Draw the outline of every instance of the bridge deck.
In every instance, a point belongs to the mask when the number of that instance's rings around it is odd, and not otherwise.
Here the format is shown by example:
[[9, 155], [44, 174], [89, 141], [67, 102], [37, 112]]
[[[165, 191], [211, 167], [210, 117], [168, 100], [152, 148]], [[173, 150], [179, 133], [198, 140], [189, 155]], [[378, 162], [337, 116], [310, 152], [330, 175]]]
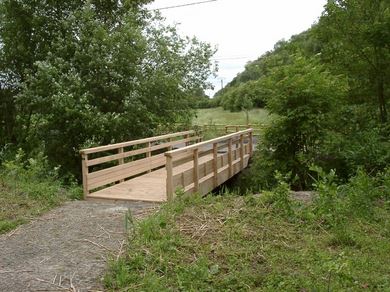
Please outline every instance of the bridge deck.
[[[166, 187], [166, 181], [167, 175], [166, 168], [162, 168], [131, 179], [104, 189], [92, 193], [87, 196], [87, 200], [111, 200], [126, 201], [131, 200], [157, 202], [164, 202], [167, 200]], [[175, 174], [191, 169], [193, 166], [193, 162], [191, 161], [177, 167], [174, 173]], [[213, 155], [209, 155], [199, 159], [200, 163], [204, 163], [213, 159]]]
[[86, 200], [101, 200], [126, 201], [130, 200], [160, 202], [174, 199], [176, 189], [181, 189], [187, 194], [198, 193], [204, 195], [211, 191], [247, 167], [249, 159], [252, 155], [253, 149], [253, 129], [248, 129], [199, 143], [200, 137], [193, 131], [188, 131], [97, 147], [81, 150], [82, 159], [83, 185]]

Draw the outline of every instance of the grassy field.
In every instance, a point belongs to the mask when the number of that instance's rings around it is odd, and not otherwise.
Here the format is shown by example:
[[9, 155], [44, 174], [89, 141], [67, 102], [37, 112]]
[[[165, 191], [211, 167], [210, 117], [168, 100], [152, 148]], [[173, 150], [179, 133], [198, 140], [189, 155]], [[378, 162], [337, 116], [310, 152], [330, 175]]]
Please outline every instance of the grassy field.
[[[389, 227], [390, 213], [383, 205], [375, 207], [376, 219], [367, 221], [352, 217], [347, 219], [348, 232], [335, 233], [318, 222], [309, 223], [307, 218], [303, 217], [288, 216], [278, 211], [278, 206], [266, 197], [250, 195], [240, 196], [226, 194], [221, 196], [182, 198], [166, 206], [159, 212], [137, 225], [130, 231], [132, 235], [127, 256], [112, 264], [110, 270], [105, 279], [106, 289], [118, 291], [305, 291], [390, 291], [390, 232]], [[304, 208], [300, 204], [298, 209]]]
[[[221, 124], [230, 125], [234, 124], [245, 125], [246, 123], [246, 116], [245, 112], [232, 112], [223, 110], [223, 108], [219, 107], [218, 108], [202, 109], [198, 109], [196, 118], [193, 123], [197, 125], [210, 124]], [[252, 109], [249, 113], [249, 118], [250, 124], [269, 124], [270, 116], [265, 109], [255, 108], [257, 109]]]

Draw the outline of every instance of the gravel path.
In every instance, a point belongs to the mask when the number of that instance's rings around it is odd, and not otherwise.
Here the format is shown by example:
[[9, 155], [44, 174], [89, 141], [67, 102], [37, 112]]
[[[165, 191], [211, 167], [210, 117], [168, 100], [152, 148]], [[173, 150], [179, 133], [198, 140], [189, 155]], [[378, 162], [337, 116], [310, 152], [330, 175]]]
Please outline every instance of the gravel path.
[[134, 218], [142, 218], [157, 208], [155, 204], [140, 202], [130, 202], [126, 204], [97, 203], [84, 201], [73, 201], [66, 204], [49, 212], [30, 223], [22, 226], [12, 232], [0, 236], [0, 291], [99, 291], [103, 290], [101, 279], [106, 267], [107, 259], [115, 258], [125, 249], [126, 237], [125, 223], [126, 213], [130, 212]]

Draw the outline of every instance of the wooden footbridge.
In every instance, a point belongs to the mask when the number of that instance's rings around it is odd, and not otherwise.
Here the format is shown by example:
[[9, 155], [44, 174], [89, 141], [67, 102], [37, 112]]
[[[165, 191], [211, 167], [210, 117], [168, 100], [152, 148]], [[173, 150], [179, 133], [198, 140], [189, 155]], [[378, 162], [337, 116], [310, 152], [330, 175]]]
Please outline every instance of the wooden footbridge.
[[161, 202], [173, 199], [176, 191], [180, 190], [187, 194], [197, 193], [206, 194], [238, 173], [246, 167], [253, 151], [253, 129], [247, 129], [210, 140], [201, 142], [201, 138], [193, 131], [188, 131], [103, 146], [81, 150], [83, 179], [83, 187], [85, 199], [92, 200], [133, 200]]

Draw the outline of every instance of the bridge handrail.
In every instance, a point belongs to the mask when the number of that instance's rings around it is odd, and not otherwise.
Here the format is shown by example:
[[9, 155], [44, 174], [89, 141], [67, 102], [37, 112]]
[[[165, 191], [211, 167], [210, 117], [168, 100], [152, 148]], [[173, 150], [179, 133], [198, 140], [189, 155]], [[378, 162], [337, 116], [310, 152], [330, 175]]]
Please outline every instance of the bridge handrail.
[[170, 150], [174, 147], [182, 144], [187, 145], [191, 143], [201, 141], [200, 137], [196, 136], [196, 132], [191, 130], [141, 139], [80, 150], [82, 158], [83, 190], [86, 197], [91, 192], [89, 191], [118, 182], [122, 182], [127, 178], [136, 176], [164, 166], [166, 161], [163, 152]]
[[195, 134], [195, 130], [188, 130], [190, 131], [185, 131], [169, 134], [157, 136], [146, 138], [141, 139], [118, 143], [101, 146], [99, 146], [91, 148], [83, 149], [78, 152], [81, 154], [88, 154], [106, 151], [123, 147], [133, 146], [138, 144], [142, 144], [150, 142], [154, 142], [160, 140], [171, 138], [178, 136], [190, 135]]
[[173, 156], [180, 153], [185, 152], [189, 150], [198, 149], [206, 145], [220, 142], [225, 141], [236, 136], [242, 135], [250, 133], [254, 133], [252, 128], [241, 131], [237, 132], [236, 132], [226, 135], [212, 139], [198, 143], [181, 148], [165, 152], [165, 156]]
[[[253, 128], [245, 130], [191, 145], [171, 151], [165, 152], [166, 161], [165, 165], [167, 174], [166, 189], [167, 199], [171, 201], [177, 188], [182, 188], [185, 193], [194, 193], [198, 192], [204, 194], [221, 184], [246, 167], [249, 160], [253, 153]], [[182, 169], [179, 168], [192, 160], [193, 164], [189, 169], [188, 165]], [[174, 172], [177, 167], [178, 171]]]

